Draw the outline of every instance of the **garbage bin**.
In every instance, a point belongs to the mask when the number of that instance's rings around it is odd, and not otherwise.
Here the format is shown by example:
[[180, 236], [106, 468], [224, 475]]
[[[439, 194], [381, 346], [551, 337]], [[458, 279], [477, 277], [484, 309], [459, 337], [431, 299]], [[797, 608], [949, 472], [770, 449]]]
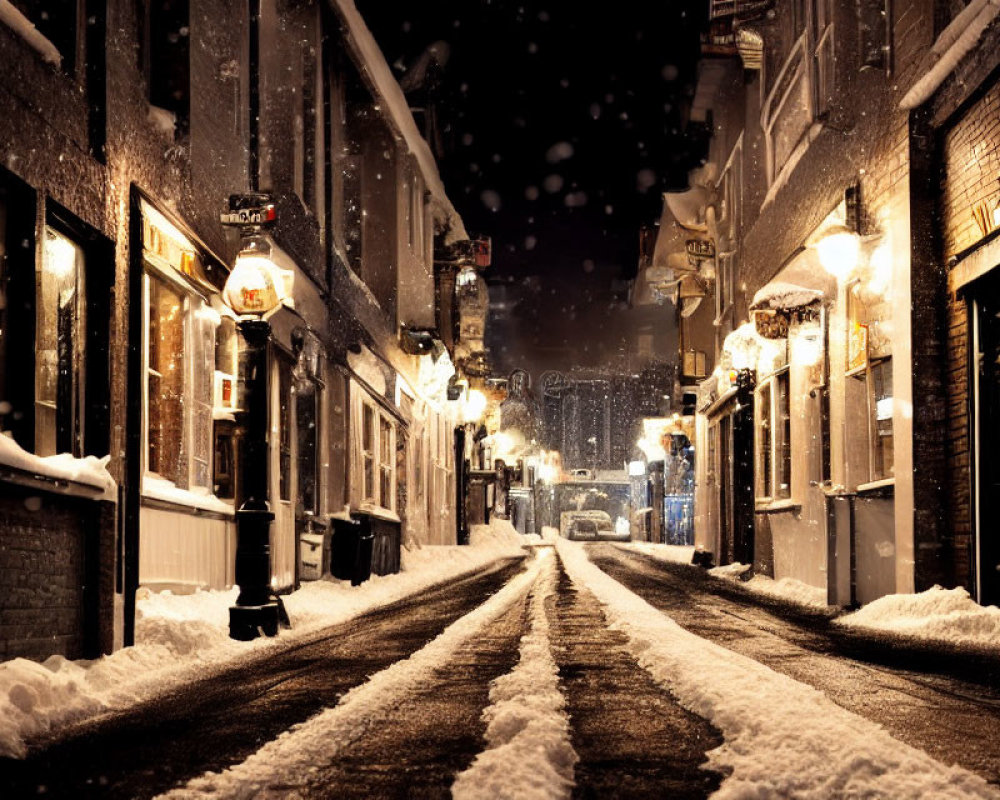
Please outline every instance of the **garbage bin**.
[[331, 518], [332, 529], [330, 572], [333, 576], [341, 580], [349, 580], [356, 586], [370, 578], [373, 538], [370, 521], [367, 515], [352, 514], [350, 519]]

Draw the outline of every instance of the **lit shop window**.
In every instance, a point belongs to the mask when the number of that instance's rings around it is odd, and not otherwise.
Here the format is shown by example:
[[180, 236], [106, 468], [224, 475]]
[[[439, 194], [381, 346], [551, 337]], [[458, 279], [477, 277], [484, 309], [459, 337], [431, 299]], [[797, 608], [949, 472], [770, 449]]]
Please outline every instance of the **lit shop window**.
[[856, 282], [848, 292], [848, 373], [847, 398], [849, 418], [848, 435], [848, 458], [852, 460], [857, 484], [892, 478], [894, 473], [893, 404], [891, 342], [887, 330], [891, 312], [883, 298], [866, 297], [862, 284]]
[[215, 332], [220, 320], [201, 295], [148, 270], [145, 277], [146, 315], [146, 467], [148, 471], [174, 483], [181, 488], [211, 488], [211, 464], [214, 378], [216, 358]]
[[773, 500], [789, 499], [790, 495], [791, 477], [790, 418], [789, 373], [787, 367], [762, 383], [756, 394], [756, 410], [757, 428], [756, 439], [757, 461], [757, 497]]
[[83, 454], [85, 403], [85, 344], [87, 327], [84, 266], [84, 252], [80, 245], [50, 227], [46, 227], [41, 271], [38, 277], [36, 291], [35, 452], [42, 456], [65, 452], [79, 456]]
[[362, 462], [362, 501], [388, 511], [395, 511], [395, 493], [396, 463], [395, 459], [396, 437], [395, 426], [392, 420], [369, 403], [362, 402], [361, 458]]

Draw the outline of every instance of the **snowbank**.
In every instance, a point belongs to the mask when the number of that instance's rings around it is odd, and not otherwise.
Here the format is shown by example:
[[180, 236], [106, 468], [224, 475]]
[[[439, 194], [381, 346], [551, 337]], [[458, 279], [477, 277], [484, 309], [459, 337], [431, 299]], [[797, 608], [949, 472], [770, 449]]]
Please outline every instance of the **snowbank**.
[[857, 611], [834, 620], [836, 624], [871, 632], [888, 632], [914, 638], [919, 640], [952, 646], [957, 645], [1000, 653], [1000, 609], [995, 606], [981, 606], [972, 600], [968, 592], [962, 588], [946, 589], [936, 586], [921, 593], [888, 595], [872, 602]]
[[270, 648], [281, 648], [325, 626], [336, 624], [404, 598], [430, 586], [447, 581], [504, 558], [523, 554], [521, 538], [505, 522], [476, 530], [472, 546], [427, 547], [403, 552], [403, 573], [376, 577], [356, 588], [345, 581], [318, 581], [304, 584], [302, 588], [283, 599], [294, 628], [273, 639], [260, 639], [248, 643], [232, 641], [228, 635], [228, 608], [234, 603], [238, 591], [206, 591], [188, 595], [141, 591], [137, 600], [136, 645], [93, 661], [70, 661], [56, 655], [42, 663], [19, 659], [0, 663], [0, 756], [23, 757], [30, 739], [53, 734], [75, 723], [111, 710], [120, 710], [232, 665], [233, 660]]
[[241, 798], [301, 796], [295, 789], [308, 784], [313, 770], [320, 764], [329, 762], [372, 727], [389, 717], [411, 694], [427, 686], [435, 671], [446, 666], [462, 643], [501, 615], [524, 595], [535, 581], [539, 571], [539, 559], [532, 559], [526, 571], [519, 574], [481, 605], [456, 621], [429, 643], [412, 655], [373, 675], [369, 681], [356, 687], [343, 696], [339, 704], [323, 711], [268, 743], [245, 761], [221, 773], [210, 772], [162, 796], [168, 798], [234, 797]]
[[776, 580], [766, 576], [756, 575], [745, 581], [739, 579], [749, 569], [751, 565], [735, 563], [710, 569], [708, 573], [714, 577], [738, 582], [742, 588], [753, 594], [766, 597], [809, 608], [830, 608], [827, 604], [827, 593], [825, 589], [812, 586], [791, 578], [783, 578]]
[[571, 744], [569, 718], [565, 710], [565, 700], [559, 688], [558, 668], [551, 656], [548, 619], [545, 609], [546, 599], [555, 592], [556, 582], [555, 560], [550, 549], [540, 552], [541, 571], [531, 602], [531, 630], [521, 640], [519, 662], [511, 672], [493, 681], [490, 693], [491, 704], [482, 715], [487, 724], [486, 739], [489, 748], [479, 755], [468, 769], [458, 775], [452, 787], [452, 796], [458, 800], [471, 800], [501, 798], [547, 799], [568, 797], [572, 788], [574, 768], [578, 758]]
[[998, 797], [997, 791], [978, 776], [960, 768], [947, 766], [893, 738], [879, 726], [840, 708], [820, 692], [749, 659], [691, 634], [590, 563], [582, 548], [561, 540], [557, 546], [572, 581], [593, 591], [604, 606], [610, 625], [628, 635], [630, 650], [643, 667], [687, 708], [712, 722], [724, 735], [724, 744], [709, 753], [708, 767], [727, 775], [714, 798], [796, 797], [801, 798], [859, 797], [936, 798]]

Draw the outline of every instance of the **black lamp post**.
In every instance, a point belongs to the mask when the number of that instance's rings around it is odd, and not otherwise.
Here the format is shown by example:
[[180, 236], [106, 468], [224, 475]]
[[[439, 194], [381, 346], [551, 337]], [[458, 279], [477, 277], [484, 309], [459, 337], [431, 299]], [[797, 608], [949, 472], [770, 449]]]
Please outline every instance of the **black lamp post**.
[[268, 355], [271, 327], [265, 316], [278, 307], [289, 291], [285, 275], [270, 259], [270, 246], [261, 233], [261, 225], [274, 222], [274, 209], [262, 195], [233, 196], [230, 201], [231, 213], [222, 217], [222, 222], [241, 226], [243, 245], [223, 291], [223, 299], [239, 316], [237, 327], [245, 345], [241, 366], [244, 383], [244, 435], [239, 464], [243, 501], [236, 513], [237, 545], [235, 576], [240, 590], [235, 605], [230, 608], [230, 638], [251, 641], [262, 633], [271, 637], [278, 633], [279, 607], [270, 583], [270, 531], [274, 516], [268, 505], [268, 400], [269, 396]]

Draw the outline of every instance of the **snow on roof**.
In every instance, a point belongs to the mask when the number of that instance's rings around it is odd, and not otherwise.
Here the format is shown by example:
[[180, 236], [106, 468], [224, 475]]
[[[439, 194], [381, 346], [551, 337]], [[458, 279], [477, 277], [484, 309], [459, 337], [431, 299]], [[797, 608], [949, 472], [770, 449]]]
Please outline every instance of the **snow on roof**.
[[824, 297], [824, 293], [819, 290], [800, 286], [795, 284], [782, 282], [774, 282], [763, 287], [755, 294], [750, 306], [750, 310], [765, 309], [795, 309], [809, 304]]
[[116, 483], [106, 468], [110, 455], [100, 459], [95, 457], [75, 458], [68, 453], [45, 457], [39, 457], [24, 450], [9, 436], [0, 434], [0, 464], [51, 479], [85, 484], [103, 492], [105, 499], [115, 500], [116, 496]]
[[962, 10], [942, 32], [930, 50], [939, 59], [914, 84], [900, 102], [900, 109], [907, 110], [915, 108], [925, 102], [951, 74], [966, 55], [973, 50], [985, 30], [1000, 14], [1000, 0], [972, 0], [966, 8]]
[[375, 92], [418, 164], [432, 197], [432, 211], [437, 222], [449, 229], [444, 243], [449, 244], [469, 238], [462, 221], [447, 195], [435, 161], [428, 145], [419, 132], [403, 92], [391, 71], [381, 50], [357, 9], [354, 0], [330, 0], [344, 22], [348, 40], [355, 49], [360, 61], [360, 69], [367, 74], [371, 81]]

